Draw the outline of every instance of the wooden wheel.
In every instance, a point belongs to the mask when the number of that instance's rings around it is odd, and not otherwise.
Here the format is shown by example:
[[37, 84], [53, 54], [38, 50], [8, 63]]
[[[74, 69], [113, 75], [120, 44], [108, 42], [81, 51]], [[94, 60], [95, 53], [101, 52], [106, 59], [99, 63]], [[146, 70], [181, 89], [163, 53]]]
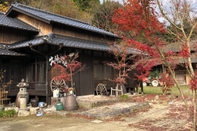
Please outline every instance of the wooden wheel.
[[65, 80], [58, 80], [52, 79], [50, 85], [52, 93], [54, 90], [59, 89], [61, 93], [62, 91], [63, 93], [63, 91], [67, 85], [66, 86]]
[[159, 84], [158, 80], [153, 80], [152, 82], [152, 86], [157, 87]]
[[96, 88], [96, 94], [99, 95], [107, 95], [107, 91], [105, 85], [101, 83], [99, 83]]

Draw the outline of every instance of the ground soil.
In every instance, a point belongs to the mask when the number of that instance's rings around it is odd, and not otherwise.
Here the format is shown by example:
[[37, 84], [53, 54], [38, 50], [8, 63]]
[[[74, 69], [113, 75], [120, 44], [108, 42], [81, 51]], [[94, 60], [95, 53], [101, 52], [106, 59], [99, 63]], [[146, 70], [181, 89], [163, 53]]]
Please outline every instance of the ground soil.
[[188, 116], [187, 112], [186, 112], [184, 104], [180, 98], [175, 96], [167, 95], [139, 95], [132, 97], [132, 101], [134, 100], [137, 102], [145, 102], [143, 101], [149, 102], [150, 108], [146, 109], [122, 116], [119, 116], [115, 118], [102, 121], [91, 118], [87, 118], [86, 116], [70, 115], [63, 116], [52, 114], [44, 115], [39, 117], [35, 116], [22, 117], [8, 118], [4, 118], [0, 119], [0, 131], [69, 131], [67, 130], [74, 131], [189, 131], [191, 126], [191, 120]]

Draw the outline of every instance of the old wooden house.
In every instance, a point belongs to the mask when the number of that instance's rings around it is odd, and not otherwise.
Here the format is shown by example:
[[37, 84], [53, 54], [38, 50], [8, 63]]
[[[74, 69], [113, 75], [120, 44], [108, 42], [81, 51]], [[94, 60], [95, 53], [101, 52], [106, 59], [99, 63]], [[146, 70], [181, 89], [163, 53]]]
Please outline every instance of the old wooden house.
[[[180, 85], [189, 85], [191, 78], [186, 68], [185, 67], [185, 63], [187, 63], [187, 59], [182, 57], [174, 57], [173, 60], [174, 63], [172, 64], [176, 64], [176, 67], [174, 69], [175, 76], [177, 81]], [[191, 39], [190, 43], [191, 51], [190, 49], [191, 55], [191, 60], [194, 71], [196, 72], [197, 70], [196, 64], [197, 62], [196, 45], [197, 41], [194, 37], [194, 39]], [[183, 46], [184, 45], [180, 42], [176, 42], [169, 44], [165, 46], [165, 48], [161, 49], [165, 52], [171, 51], [177, 54], [182, 50]], [[160, 69], [164, 70], [166, 69], [161, 66], [160, 65]]]
[[12, 84], [9, 88], [9, 97], [15, 98], [19, 89], [15, 86], [24, 78], [29, 84], [27, 90], [32, 98], [32, 96], [38, 96], [49, 104], [52, 93], [50, 89], [50, 82], [53, 76], [49, 62], [49, 57], [59, 53], [64, 53], [79, 52], [79, 61], [86, 65], [88, 68], [84, 71], [77, 73], [74, 78], [76, 91], [76, 95], [86, 95], [94, 93], [96, 84], [99, 82], [104, 82], [108, 78], [112, 78], [115, 76], [112, 68], [104, 64], [102, 61], [113, 60], [113, 56], [108, 52], [110, 49], [109, 44], [113, 44], [119, 37], [114, 34], [95, 27], [87, 23], [41, 10], [18, 3], [14, 3], [6, 13], [0, 13], [0, 69], [6, 70], [5, 77], [2, 82], [6, 82], [11, 79], [13, 80]]

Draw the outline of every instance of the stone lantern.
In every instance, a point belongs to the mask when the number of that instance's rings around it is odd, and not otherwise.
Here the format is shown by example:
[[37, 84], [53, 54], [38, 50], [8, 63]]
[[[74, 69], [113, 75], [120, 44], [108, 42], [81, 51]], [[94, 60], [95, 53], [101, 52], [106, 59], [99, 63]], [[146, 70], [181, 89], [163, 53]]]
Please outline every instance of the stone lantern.
[[15, 103], [17, 107], [21, 108], [22, 109], [26, 109], [26, 106], [29, 100], [29, 93], [27, 91], [26, 87], [27, 87], [30, 85], [23, 80], [25, 79], [22, 79], [21, 82], [20, 81], [17, 85], [18, 88], [19, 86], [19, 91], [17, 95]]

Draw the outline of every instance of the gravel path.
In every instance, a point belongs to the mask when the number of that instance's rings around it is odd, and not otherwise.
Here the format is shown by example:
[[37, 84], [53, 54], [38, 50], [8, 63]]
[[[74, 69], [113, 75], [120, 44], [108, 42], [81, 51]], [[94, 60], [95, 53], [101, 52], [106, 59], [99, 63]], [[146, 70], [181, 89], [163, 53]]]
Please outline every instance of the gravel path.
[[[81, 112], [82, 116], [63, 114], [65, 115], [56, 115], [52, 114], [44, 115], [40, 117], [33, 116], [12, 118], [10, 119], [0, 119], [0, 131], [59, 131], [69, 131], [67, 130], [76, 131], [134, 131], [189, 131], [189, 127], [191, 126], [190, 120], [188, 118], [187, 114], [184, 109], [184, 105], [180, 100], [176, 99], [168, 101], [159, 99], [155, 102], [155, 96], [149, 97], [145, 95], [136, 97], [136, 102], [139, 103], [149, 102], [150, 108], [144, 110], [140, 110], [136, 112], [126, 114], [126, 116], [117, 117], [116, 119], [92, 119], [85, 117], [88, 116], [83, 114], [88, 112], [86, 111], [88, 110], [80, 111], [74, 113], [79, 114]], [[97, 107], [98, 111], [108, 112], [109, 113], [115, 108], [125, 107], [126, 108], [130, 106], [135, 106], [135, 103], [125, 102], [119, 103], [119, 102], [111, 106], [107, 106]], [[96, 110], [94, 108], [89, 110], [89, 114], [95, 114]]]

